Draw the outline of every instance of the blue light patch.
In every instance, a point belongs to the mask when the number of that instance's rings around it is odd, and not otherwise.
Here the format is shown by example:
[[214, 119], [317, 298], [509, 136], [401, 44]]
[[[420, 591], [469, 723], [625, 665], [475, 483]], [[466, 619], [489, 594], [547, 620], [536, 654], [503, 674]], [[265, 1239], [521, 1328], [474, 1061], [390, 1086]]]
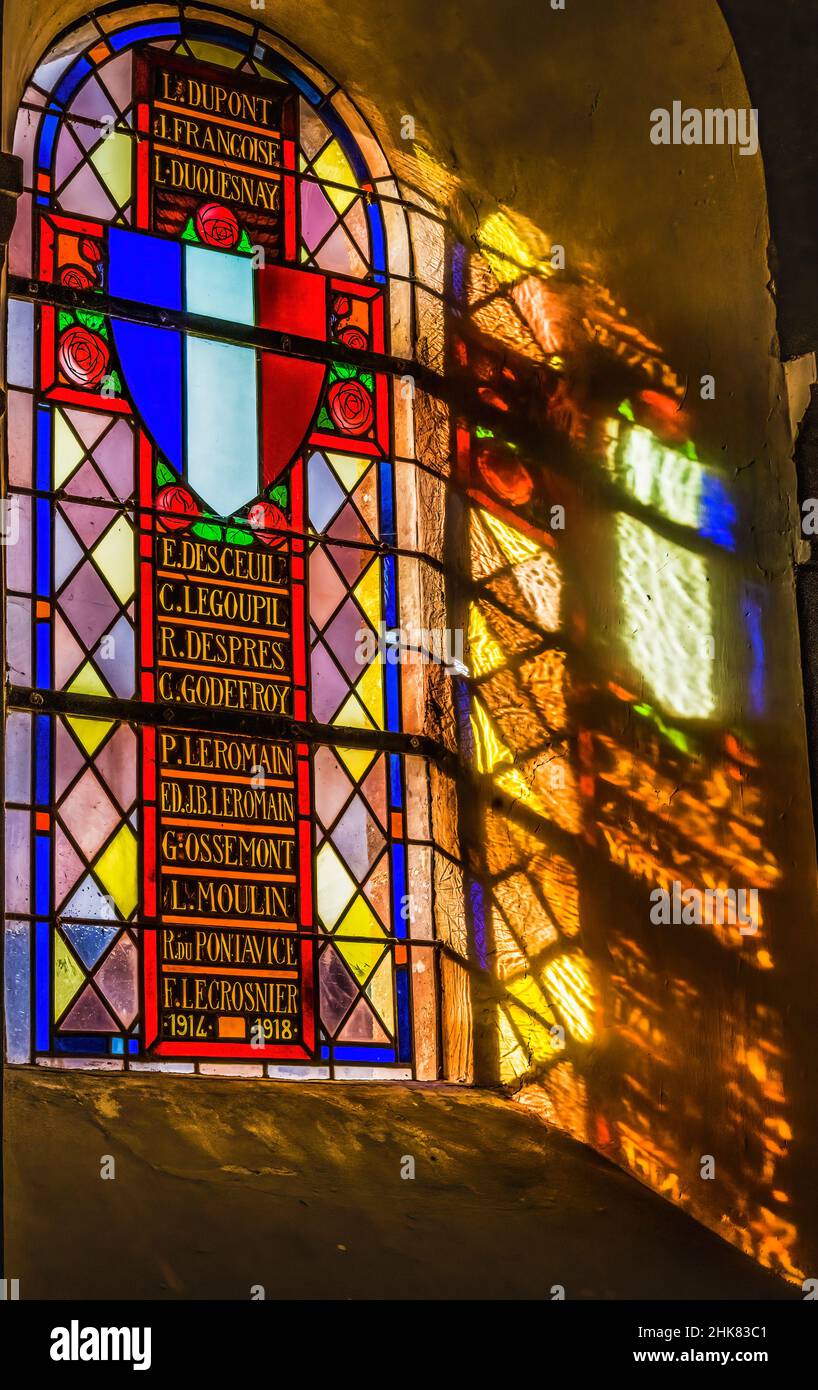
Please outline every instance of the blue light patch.
[[699, 532], [701, 536], [728, 550], [735, 550], [735, 539], [734, 530], [737, 520], [737, 509], [722, 478], [709, 470], [703, 470], [701, 479]]

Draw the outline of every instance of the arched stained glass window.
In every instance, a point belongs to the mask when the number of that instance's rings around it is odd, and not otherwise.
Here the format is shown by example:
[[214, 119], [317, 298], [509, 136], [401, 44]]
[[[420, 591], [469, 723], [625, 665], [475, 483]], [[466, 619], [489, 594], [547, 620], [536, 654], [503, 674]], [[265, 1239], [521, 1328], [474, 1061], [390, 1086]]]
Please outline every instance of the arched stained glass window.
[[261, 26], [215, 9], [164, 6], [105, 10], [58, 41], [35, 72], [20, 107], [15, 148], [25, 162], [25, 188], [10, 249], [7, 474], [18, 543], [7, 547], [7, 657], [12, 685], [7, 729], [6, 964], [9, 1058], [58, 1065], [241, 1069], [273, 1075], [437, 1077], [441, 1066], [432, 881], [460, 882], [442, 871], [429, 827], [429, 768], [414, 715], [421, 669], [384, 660], [384, 647], [420, 588], [406, 548], [414, 508], [413, 395], [388, 359], [414, 356], [409, 223], [385, 155], [351, 102], [323, 72]]

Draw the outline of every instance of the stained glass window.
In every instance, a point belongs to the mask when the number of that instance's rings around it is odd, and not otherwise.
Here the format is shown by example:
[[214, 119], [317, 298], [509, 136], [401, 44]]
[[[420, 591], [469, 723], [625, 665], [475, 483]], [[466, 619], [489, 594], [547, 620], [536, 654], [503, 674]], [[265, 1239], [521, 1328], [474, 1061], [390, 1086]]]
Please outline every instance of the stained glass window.
[[457, 890], [455, 833], [441, 848], [432, 820], [454, 822], [452, 786], [426, 759], [416, 717], [421, 669], [387, 660], [390, 637], [420, 590], [409, 536], [414, 508], [414, 397], [389, 364], [416, 355], [409, 230], [398, 187], [372, 132], [336, 84], [288, 44], [257, 24], [204, 7], [140, 7], [138, 14], [113, 6], [61, 38], [32, 76], [18, 116], [15, 149], [25, 163], [25, 187], [10, 248], [7, 451], [12, 543], [6, 547], [7, 649], [11, 686], [6, 765], [6, 984], [9, 1060], [49, 1065], [219, 1070], [278, 1076], [435, 1078], [439, 1073], [438, 958], [432, 883], [447, 902]]

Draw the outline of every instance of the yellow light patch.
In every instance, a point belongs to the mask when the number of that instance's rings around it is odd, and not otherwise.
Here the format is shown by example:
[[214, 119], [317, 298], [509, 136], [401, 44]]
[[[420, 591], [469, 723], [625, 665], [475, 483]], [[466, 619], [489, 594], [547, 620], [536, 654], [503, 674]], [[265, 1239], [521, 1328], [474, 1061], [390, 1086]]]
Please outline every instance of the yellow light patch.
[[484, 509], [481, 513], [482, 519], [494, 536], [504, 554], [511, 564], [517, 564], [541, 554], [542, 547], [515, 528], [509, 526]]
[[497, 670], [505, 664], [505, 658], [499, 645], [491, 636], [481, 612], [476, 604], [470, 605], [468, 637], [472, 675], [478, 677]]
[[513, 763], [512, 754], [506, 745], [500, 740], [490, 719], [481, 701], [475, 698], [472, 702], [471, 720], [475, 749], [475, 759], [478, 772], [491, 773], [497, 765]]
[[588, 972], [587, 964], [579, 954], [563, 956], [551, 961], [543, 973], [543, 980], [553, 1002], [565, 1019], [567, 1027], [574, 1037], [583, 1042], [590, 1042], [594, 1035], [593, 1019], [594, 995]]

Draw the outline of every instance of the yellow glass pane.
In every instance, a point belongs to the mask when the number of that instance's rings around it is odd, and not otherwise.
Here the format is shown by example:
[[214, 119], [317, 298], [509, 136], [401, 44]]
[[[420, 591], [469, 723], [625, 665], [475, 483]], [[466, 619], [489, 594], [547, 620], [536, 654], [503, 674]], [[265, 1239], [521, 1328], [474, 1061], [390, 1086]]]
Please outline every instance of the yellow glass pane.
[[131, 199], [131, 138], [123, 132], [115, 131], [98, 143], [90, 157], [90, 161], [107, 187], [117, 205], [123, 205]]
[[92, 554], [104, 578], [123, 605], [133, 596], [135, 583], [134, 574], [133, 531], [125, 516], [120, 516], [108, 530], [94, 548]]
[[84, 449], [60, 411], [54, 411], [54, 486], [59, 489], [70, 476], [84, 457]]
[[354, 902], [337, 931], [336, 936], [372, 936], [381, 938], [385, 935], [385, 930], [373, 912], [367, 901], [360, 895]]
[[74, 678], [68, 687], [68, 691], [110, 698], [110, 693], [103, 683], [96, 669], [90, 662], [86, 662]]
[[358, 782], [365, 775], [377, 755], [373, 750], [336, 747], [334, 751], [354, 779]]
[[353, 590], [353, 595], [372, 625], [376, 632], [380, 629], [381, 617], [381, 591], [382, 591], [380, 562], [376, 559], [370, 566]]
[[236, 68], [242, 62], [243, 56], [240, 52], [224, 46], [198, 41], [190, 41], [188, 46], [193, 54], [203, 62], [209, 62], [221, 67]]
[[326, 456], [347, 491], [352, 492], [371, 464], [372, 460], [366, 457], [350, 456], [332, 452], [328, 452]]
[[384, 724], [383, 671], [383, 666], [380, 658], [376, 656], [356, 685], [356, 691], [375, 721], [377, 727], [382, 729]]
[[378, 967], [366, 987], [365, 992], [382, 1020], [389, 1033], [394, 1033], [393, 973], [391, 956], [387, 955], [383, 961]]
[[[332, 140], [323, 150], [313, 165], [314, 172], [322, 179], [330, 182], [324, 188], [324, 192], [339, 213], [345, 213], [357, 195], [353, 190], [358, 187], [353, 171], [337, 140]], [[342, 188], [328, 186], [332, 184], [346, 185]]]
[[355, 884], [331, 845], [326, 841], [318, 852], [316, 863], [317, 889], [317, 909], [321, 921], [328, 929], [332, 929], [355, 891]]
[[106, 721], [97, 719], [80, 717], [68, 717], [67, 721], [88, 754], [93, 753], [113, 726], [113, 721]]
[[350, 694], [333, 720], [333, 725], [372, 730], [374, 726], [360, 701], [355, 694]]
[[255, 67], [259, 75], [271, 80], [281, 83], [285, 82], [285, 79], [268, 66], [259, 62], [255, 62]]
[[135, 836], [128, 825], [123, 826], [94, 865], [94, 871], [123, 917], [129, 918], [138, 901], [137, 878], [137, 844]]
[[67, 945], [61, 937], [56, 936], [54, 951], [54, 992], [53, 1004], [55, 1020], [60, 1017], [83, 983], [85, 974]]
[[377, 942], [351, 942], [343, 940], [338, 940], [337, 945], [339, 952], [358, 981], [362, 984], [370, 974], [378, 961], [383, 949]]

